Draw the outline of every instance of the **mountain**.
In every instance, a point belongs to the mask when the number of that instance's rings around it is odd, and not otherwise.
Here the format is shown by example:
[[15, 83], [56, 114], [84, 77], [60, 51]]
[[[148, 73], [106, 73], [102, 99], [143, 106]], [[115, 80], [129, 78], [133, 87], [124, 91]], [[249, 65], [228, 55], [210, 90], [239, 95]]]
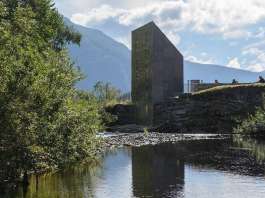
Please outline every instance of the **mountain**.
[[[70, 45], [69, 48], [70, 54], [75, 63], [80, 67], [82, 72], [86, 74], [86, 78], [79, 83], [78, 87], [82, 89], [89, 89], [98, 81], [109, 82], [120, 89], [124, 92], [130, 91], [131, 67], [131, 59], [130, 50], [124, 45], [116, 41], [102, 32], [98, 30], [93, 29], [74, 24], [67, 19], [65, 19], [66, 23], [72, 26], [83, 35], [82, 36], [81, 46]], [[194, 63], [185, 60], [184, 65], [184, 77], [185, 81], [194, 79], [203, 80], [203, 82], [214, 82], [214, 80], [218, 80], [220, 82], [232, 82], [232, 79], [236, 79], [240, 82], [253, 82], [257, 81], [259, 75], [265, 75], [265, 73], [260, 73], [237, 69], [217, 65], [213, 65]]]
[[205, 64], [193, 63], [185, 60], [184, 65], [184, 71], [185, 81], [193, 79], [202, 80], [204, 81], [202, 82], [213, 82], [216, 80], [223, 83], [231, 83], [233, 78], [240, 82], [244, 83], [257, 81], [260, 75], [264, 75], [263, 73], [253, 72], [245, 70], [238, 69], [222, 66], [217, 65]]
[[82, 89], [86, 89], [90, 88], [98, 81], [109, 82], [120, 89], [124, 92], [130, 90], [130, 75], [131, 71], [130, 50], [124, 45], [116, 41], [110, 37], [98, 30], [88, 28], [78, 25], [71, 23], [69, 19], [65, 19], [66, 23], [82, 34], [82, 38], [81, 42], [80, 47], [76, 45], [70, 45], [69, 48], [70, 55], [77, 66], [79, 66], [82, 72], [85, 74], [86, 78], [79, 83], [78, 87]]

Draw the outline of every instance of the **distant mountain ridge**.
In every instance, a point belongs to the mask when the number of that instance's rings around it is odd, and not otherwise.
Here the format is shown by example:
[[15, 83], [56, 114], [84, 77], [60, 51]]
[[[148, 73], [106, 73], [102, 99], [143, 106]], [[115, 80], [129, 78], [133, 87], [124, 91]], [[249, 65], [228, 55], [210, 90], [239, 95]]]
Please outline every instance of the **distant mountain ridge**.
[[228, 83], [232, 82], [233, 78], [240, 82], [244, 83], [251, 82], [255, 82], [257, 81], [259, 76], [264, 74], [264, 72], [253, 72], [245, 70], [232, 68], [224, 66], [215, 65], [207, 64], [193, 63], [185, 60], [184, 65], [185, 81], [193, 79], [203, 80], [203, 82], [213, 82], [216, 80], [223, 83]]
[[[73, 26], [78, 31], [82, 34], [81, 46], [70, 45], [69, 48], [70, 55], [76, 64], [87, 77], [79, 83], [78, 87], [82, 89], [90, 89], [98, 81], [110, 82], [124, 92], [130, 91], [131, 83], [131, 52], [125, 45], [116, 41], [102, 32], [98, 30], [93, 29], [74, 24], [69, 19], [65, 19], [66, 24]], [[231, 68], [223, 66], [194, 63], [185, 60], [184, 65], [184, 75], [185, 83], [189, 80], [194, 79], [203, 80], [203, 82], [214, 82], [214, 80], [225, 83], [232, 82], [232, 79], [236, 79], [240, 82], [256, 82], [259, 76], [265, 74], [264, 72], [254, 72]]]
[[69, 48], [70, 55], [76, 64], [87, 77], [79, 83], [78, 87], [82, 89], [87, 89], [92, 87], [97, 81], [101, 81], [110, 82], [115, 86], [124, 91], [130, 90], [130, 75], [131, 71], [130, 62], [130, 50], [124, 45], [116, 41], [110, 37], [101, 32], [101, 31], [85, 27], [71, 23], [69, 19], [65, 19], [67, 24], [73, 26], [75, 30], [76, 30], [82, 34], [82, 38], [81, 42], [80, 47], [76, 45], [70, 45]]

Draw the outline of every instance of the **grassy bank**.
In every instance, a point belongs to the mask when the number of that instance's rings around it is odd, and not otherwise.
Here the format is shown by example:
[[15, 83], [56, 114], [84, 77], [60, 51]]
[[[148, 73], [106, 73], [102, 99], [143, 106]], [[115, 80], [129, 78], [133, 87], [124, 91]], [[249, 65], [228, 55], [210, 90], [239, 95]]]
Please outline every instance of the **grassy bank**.
[[233, 90], [241, 89], [258, 88], [265, 89], [265, 83], [251, 83], [249, 84], [240, 84], [230, 85], [226, 85], [218, 86], [204, 90], [193, 93], [193, 95], [200, 95], [215, 94], [219, 92], [225, 92]]

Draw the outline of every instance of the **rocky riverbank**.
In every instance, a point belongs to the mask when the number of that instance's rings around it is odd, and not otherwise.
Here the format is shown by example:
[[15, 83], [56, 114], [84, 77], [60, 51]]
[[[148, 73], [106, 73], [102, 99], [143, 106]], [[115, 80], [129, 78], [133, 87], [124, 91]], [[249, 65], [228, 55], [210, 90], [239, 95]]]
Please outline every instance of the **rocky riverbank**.
[[194, 153], [187, 156], [186, 155], [186, 159], [187, 163], [189, 163], [193, 165], [197, 165], [200, 167], [211, 167], [218, 170], [232, 172], [237, 174], [253, 176], [264, 176], [265, 161], [263, 160], [258, 161], [256, 156], [252, 154], [250, 149], [234, 147], [228, 147], [226, 148], [221, 149], [223, 150], [215, 151], [209, 151]]
[[161, 133], [152, 132], [148, 133], [133, 133], [135, 134], [127, 133], [103, 133], [99, 134], [103, 139], [104, 145], [105, 147], [120, 146], [133, 146], [137, 147], [147, 145], [155, 145], [163, 143], [171, 143], [188, 140], [198, 140], [219, 139], [226, 139], [231, 137], [230, 135], [218, 134], [183, 134], [165, 133]]
[[[124, 133], [101, 133], [100, 136], [104, 139], [104, 144], [106, 151], [110, 148], [120, 147], [124, 146], [133, 147], [132, 149], [142, 149], [134, 147], [139, 147], [153, 149], [157, 148], [156, 151], [162, 148], [166, 149], [169, 145], [170, 149], [165, 152], [169, 153], [176, 152], [176, 156], [184, 159], [189, 165], [200, 167], [211, 167], [218, 170], [232, 172], [238, 174], [253, 176], [264, 176], [264, 171], [265, 163], [264, 159], [257, 156], [249, 146], [245, 147], [242, 147], [234, 143], [230, 135], [216, 134], [183, 134], [161, 133], [156, 133], [152, 132], [147, 134], [143, 133], [136, 133], [132, 134]], [[174, 144], [166, 144], [164, 143], [176, 143]]]

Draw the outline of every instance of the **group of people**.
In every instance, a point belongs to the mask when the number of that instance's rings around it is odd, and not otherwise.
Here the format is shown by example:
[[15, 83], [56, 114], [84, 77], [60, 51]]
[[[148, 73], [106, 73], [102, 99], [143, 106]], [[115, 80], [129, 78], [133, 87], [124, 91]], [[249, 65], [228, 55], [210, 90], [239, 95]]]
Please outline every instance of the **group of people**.
[[[258, 79], [257, 83], [265, 83], [265, 79], [261, 76], [259, 76], [259, 81]], [[233, 79], [232, 82], [232, 84], [238, 84], [239, 82], [235, 79]], [[216, 82], [214, 83], [219, 84], [219, 81], [217, 80], [214, 81]]]
[[[261, 76], [259, 76], [259, 81], [258, 79], [257, 83], [265, 83], [265, 79]], [[233, 79], [232, 82], [232, 84], [238, 84], [239, 82], [235, 79]]]
[[265, 83], [265, 79], [261, 76], [259, 76], [259, 80], [258, 83]]

